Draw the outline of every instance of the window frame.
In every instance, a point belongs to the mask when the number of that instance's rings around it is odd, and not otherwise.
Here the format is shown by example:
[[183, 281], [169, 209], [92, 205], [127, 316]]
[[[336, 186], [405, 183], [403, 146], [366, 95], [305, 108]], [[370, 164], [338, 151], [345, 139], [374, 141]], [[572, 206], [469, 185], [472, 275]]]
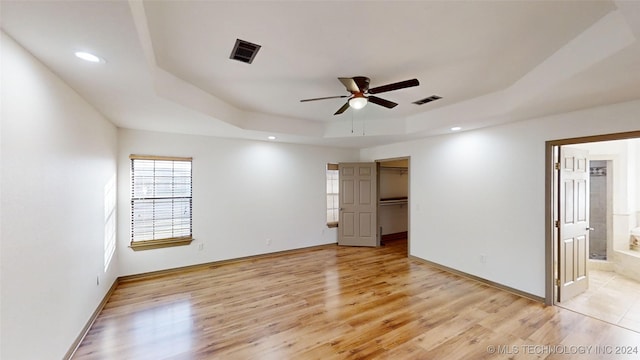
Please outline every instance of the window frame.
[[[328, 216], [326, 219], [327, 223], [327, 227], [334, 228], [339, 226], [339, 174], [338, 170], [340, 165], [332, 163], [328, 163], [326, 168], [325, 175], [325, 190], [327, 209], [326, 207], [327, 215], [329, 211], [329, 210], [338, 209], [337, 219], [334, 221], [329, 221]], [[338, 180], [337, 178], [338, 185], [337, 192], [333, 193], [329, 193], [329, 171], [337, 171]], [[335, 208], [329, 208], [328, 206], [329, 196], [338, 196], [337, 202], [338, 201]]]
[[[131, 218], [130, 235], [130, 248], [135, 251], [189, 245], [194, 240], [193, 235], [193, 215], [192, 211], [193, 193], [193, 159], [190, 157], [170, 157], [166, 156], [136, 155], [129, 155], [130, 161], [131, 180], [130, 185]], [[171, 161], [190, 162], [189, 191], [190, 195], [187, 197], [175, 197], [182, 199], [188, 198], [190, 210], [189, 219], [189, 235], [176, 237], [134, 241], [134, 221], [135, 215], [134, 206], [135, 202], [144, 199], [134, 197], [135, 185], [134, 162], [137, 160], [166, 161]], [[148, 200], [150, 198], [144, 198]]]

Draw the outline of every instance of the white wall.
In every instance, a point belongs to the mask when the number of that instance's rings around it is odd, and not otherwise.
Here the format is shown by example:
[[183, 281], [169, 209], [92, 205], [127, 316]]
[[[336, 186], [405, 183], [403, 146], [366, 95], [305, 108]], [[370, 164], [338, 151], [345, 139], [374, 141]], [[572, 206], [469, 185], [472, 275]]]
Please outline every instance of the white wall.
[[56, 76], [2, 32], [2, 59], [1, 222], [1, 342], [0, 359], [59, 359], [63, 357], [118, 275], [116, 263], [104, 274], [103, 260], [104, 232], [104, 187], [116, 173], [117, 137], [116, 128]]
[[[326, 227], [326, 164], [358, 160], [359, 152], [355, 150], [284, 144], [276, 142], [237, 140], [201, 136], [181, 135], [119, 129], [119, 211], [118, 246], [123, 275], [135, 274], [158, 270], [336, 242], [336, 230]], [[128, 247], [130, 239], [130, 163], [128, 158], [132, 154], [178, 156], [193, 157], [193, 235], [196, 240], [188, 246], [134, 252]], [[267, 246], [266, 239], [271, 239], [271, 244]]]
[[[640, 101], [626, 103], [525, 121], [484, 129], [365, 149], [361, 151], [362, 161], [411, 156], [410, 189], [411, 196], [410, 229], [410, 254], [440, 264], [450, 267], [544, 298], [545, 280], [545, 141], [582, 136], [640, 130]], [[486, 263], [481, 262], [482, 255], [486, 256]]]

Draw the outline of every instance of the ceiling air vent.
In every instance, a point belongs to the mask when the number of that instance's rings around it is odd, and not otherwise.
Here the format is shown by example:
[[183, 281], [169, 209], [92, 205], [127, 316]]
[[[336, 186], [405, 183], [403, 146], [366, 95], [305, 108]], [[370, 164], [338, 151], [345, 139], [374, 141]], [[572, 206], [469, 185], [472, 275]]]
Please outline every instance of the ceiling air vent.
[[432, 95], [432, 96], [413, 102], [413, 104], [420, 105], [434, 101], [443, 98], [441, 97], [436, 95]]
[[261, 47], [260, 45], [254, 44], [243, 40], [237, 39], [230, 56], [230, 59], [232, 59], [251, 64], [253, 61], [258, 51]]

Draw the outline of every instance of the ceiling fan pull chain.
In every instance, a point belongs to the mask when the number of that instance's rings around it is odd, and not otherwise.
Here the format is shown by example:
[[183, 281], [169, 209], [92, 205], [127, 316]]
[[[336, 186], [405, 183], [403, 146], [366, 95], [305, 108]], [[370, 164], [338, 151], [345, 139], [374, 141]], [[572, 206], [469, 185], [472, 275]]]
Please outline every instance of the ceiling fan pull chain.
[[365, 136], [366, 135], [365, 128], [365, 120], [363, 117], [362, 122], [362, 136]]
[[354, 122], [353, 115], [354, 117], [353, 113], [355, 112], [351, 111], [352, 116], [351, 117], [351, 124], [352, 126], [351, 131], [352, 135], [354, 132]]

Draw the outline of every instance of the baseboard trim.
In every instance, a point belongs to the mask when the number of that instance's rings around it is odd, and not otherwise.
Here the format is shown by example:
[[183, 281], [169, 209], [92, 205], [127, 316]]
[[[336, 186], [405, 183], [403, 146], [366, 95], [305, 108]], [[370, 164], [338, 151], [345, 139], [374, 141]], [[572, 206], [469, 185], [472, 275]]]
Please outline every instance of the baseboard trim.
[[78, 336], [69, 349], [63, 358], [65, 360], [70, 360], [77, 350], [81, 342], [83, 341], [92, 325], [93, 325], [99, 315], [104, 308], [106, 304], [117, 287], [119, 283], [119, 278], [116, 278], [108, 291], [105, 295], [102, 300], [85, 325]]
[[498, 289], [541, 303], [545, 304], [545, 298], [538, 296], [516, 289], [473, 275], [427, 260], [411, 255], [409, 255], [409, 258], [441, 270], [463, 277], [473, 280]]

